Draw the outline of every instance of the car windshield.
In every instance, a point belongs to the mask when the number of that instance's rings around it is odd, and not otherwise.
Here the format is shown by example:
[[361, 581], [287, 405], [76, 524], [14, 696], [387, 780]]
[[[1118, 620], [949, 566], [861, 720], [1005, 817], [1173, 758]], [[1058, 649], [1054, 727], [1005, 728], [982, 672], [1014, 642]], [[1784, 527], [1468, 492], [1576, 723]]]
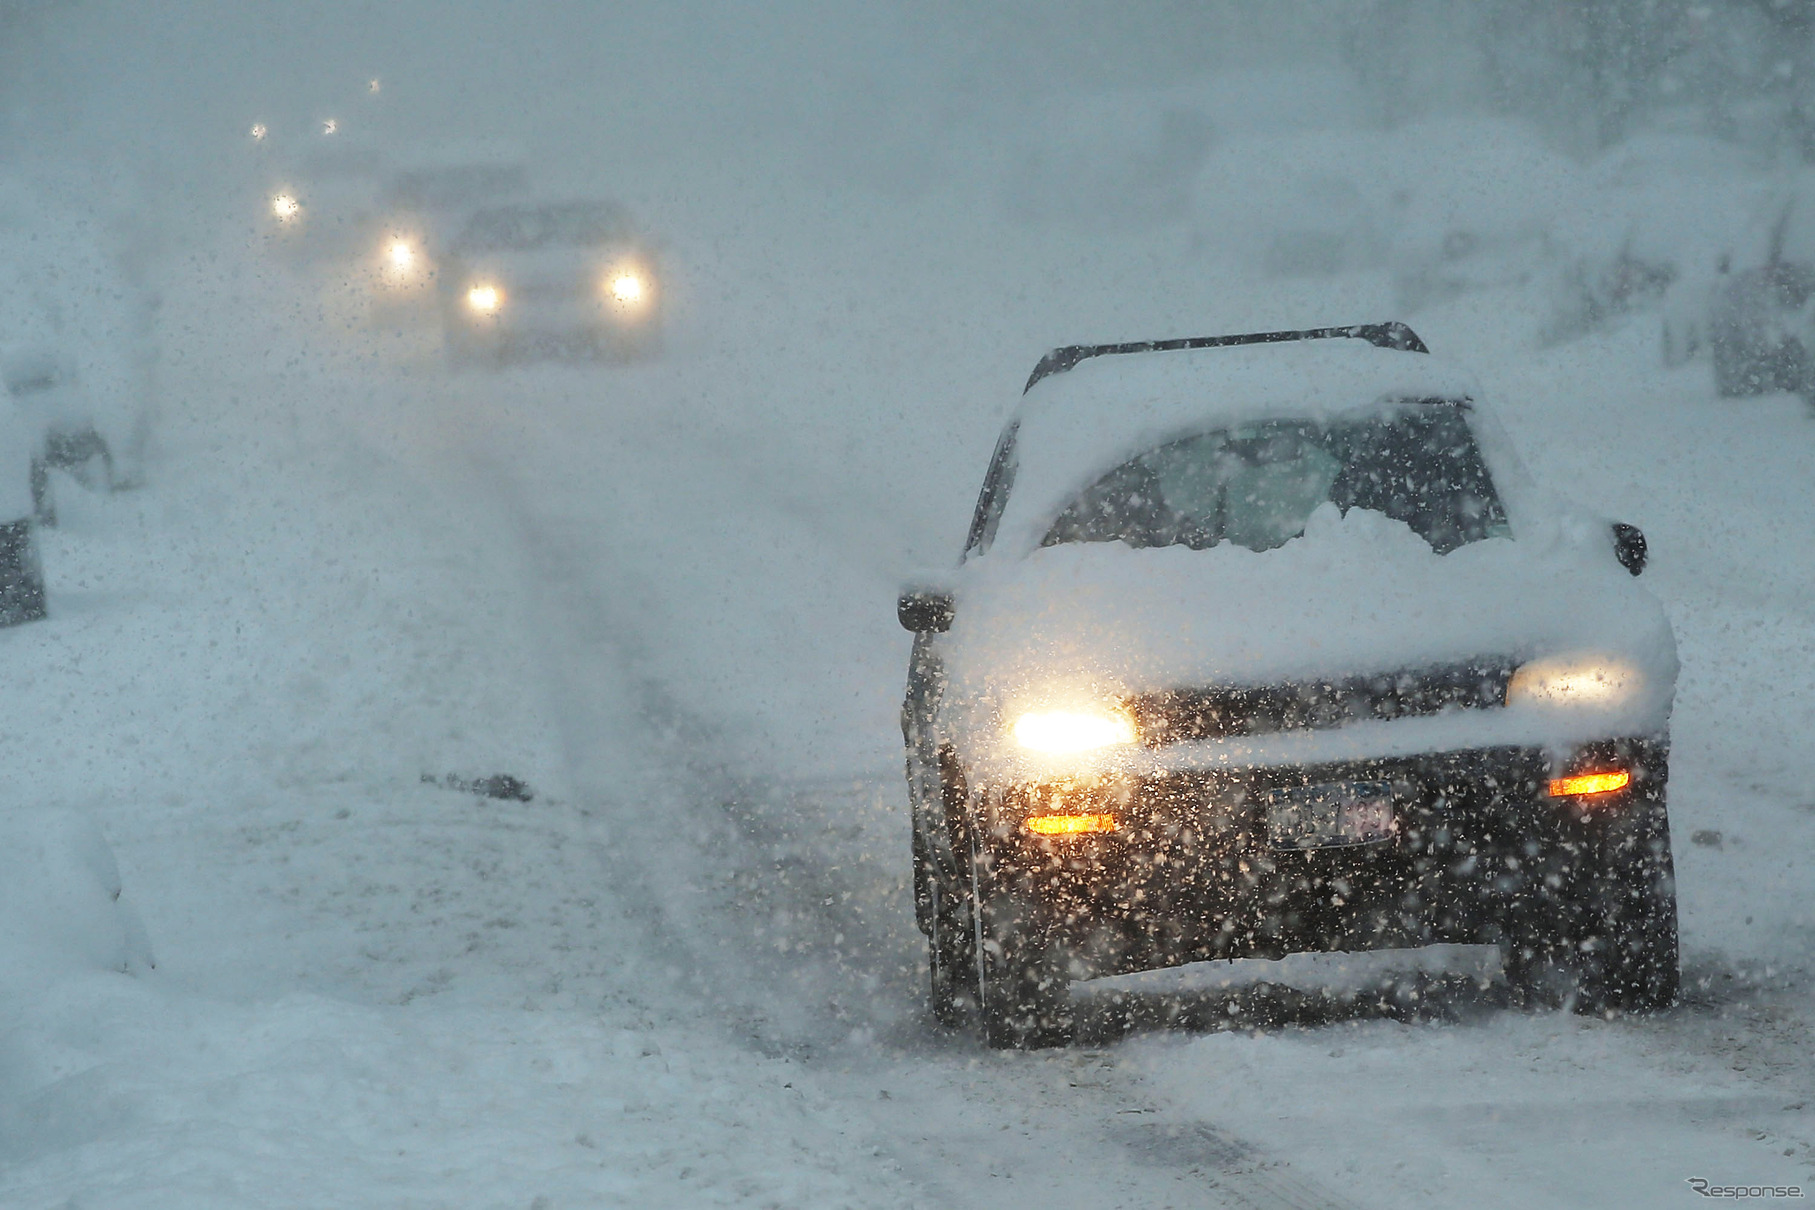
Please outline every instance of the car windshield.
[[567, 205], [505, 208], [483, 212], [474, 217], [461, 238], [462, 246], [475, 250], [511, 250], [528, 251], [551, 246], [582, 246], [605, 243], [628, 237], [629, 225], [625, 212], [613, 204], [573, 203]]
[[1226, 542], [1257, 551], [1273, 549], [1302, 534], [1312, 512], [1325, 503], [1377, 511], [1407, 524], [1441, 554], [1472, 542], [1509, 533], [1503, 510], [1467, 422], [1464, 403], [1438, 400], [1396, 405], [1367, 416], [1325, 423], [1301, 419], [1276, 419], [1204, 431], [1157, 446], [1113, 469], [1081, 493], [1057, 518], [1041, 545], [1121, 541], [1133, 547], [1187, 546], [1199, 550]]

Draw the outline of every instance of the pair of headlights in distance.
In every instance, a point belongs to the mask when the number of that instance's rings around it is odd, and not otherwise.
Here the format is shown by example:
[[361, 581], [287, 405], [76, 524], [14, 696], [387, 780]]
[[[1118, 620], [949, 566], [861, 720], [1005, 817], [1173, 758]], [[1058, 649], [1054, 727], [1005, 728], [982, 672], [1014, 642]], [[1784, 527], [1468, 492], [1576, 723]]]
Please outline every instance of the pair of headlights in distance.
[[[625, 307], [633, 307], [641, 304], [647, 296], [648, 286], [639, 274], [625, 272], [613, 276], [606, 284], [606, 291], [614, 301]], [[470, 309], [481, 314], [496, 313], [503, 304], [503, 293], [497, 286], [483, 282], [468, 289], [467, 302]], [[392, 251], [394, 260], [399, 247], [403, 247], [406, 254], [404, 264], [408, 263], [408, 248], [403, 245], [394, 245]]]
[[[1549, 707], [1613, 707], [1631, 699], [1641, 683], [1637, 669], [1621, 662], [1590, 658], [1566, 657], [1535, 660], [1518, 668], [1510, 678], [1504, 702], [1508, 706], [1527, 704]], [[1016, 746], [1041, 756], [1069, 756], [1136, 744], [1140, 734], [1134, 716], [1121, 706], [1107, 703], [1096, 707], [1028, 711], [1016, 717], [1009, 730]]]

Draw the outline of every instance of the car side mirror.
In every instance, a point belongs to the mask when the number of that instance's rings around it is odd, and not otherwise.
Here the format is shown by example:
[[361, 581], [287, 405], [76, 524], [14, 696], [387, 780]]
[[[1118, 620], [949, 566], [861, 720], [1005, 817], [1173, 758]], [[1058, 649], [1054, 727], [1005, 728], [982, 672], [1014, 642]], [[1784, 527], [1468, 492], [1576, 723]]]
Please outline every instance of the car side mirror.
[[1615, 557], [1635, 577], [1642, 573], [1647, 563], [1648, 551], [1646, 539], [1639, 528], [1630, 524], [1615, 522], [1612, 527]]
[[898, 599], [898, 618], [904, 629], [916, 633], [942, 633], [948, 631], [953, 621], [955, 608], [953, 594], [948, 591], [924, 588], [911, 588], [904, 591]]

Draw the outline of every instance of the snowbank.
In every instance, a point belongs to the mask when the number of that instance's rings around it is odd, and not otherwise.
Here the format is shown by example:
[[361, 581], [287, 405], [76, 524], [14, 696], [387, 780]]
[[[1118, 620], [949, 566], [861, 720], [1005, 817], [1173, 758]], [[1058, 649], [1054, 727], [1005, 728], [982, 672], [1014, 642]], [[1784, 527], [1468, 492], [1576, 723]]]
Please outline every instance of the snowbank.
[[0, 981], [16, 994], [55, 974], [88, 971], [146, 972], [154, 965], [149, 939], [133, 904], [125, 897], [113, 853], [95, 822], [83, 812], [17, 806], [0, 817]]

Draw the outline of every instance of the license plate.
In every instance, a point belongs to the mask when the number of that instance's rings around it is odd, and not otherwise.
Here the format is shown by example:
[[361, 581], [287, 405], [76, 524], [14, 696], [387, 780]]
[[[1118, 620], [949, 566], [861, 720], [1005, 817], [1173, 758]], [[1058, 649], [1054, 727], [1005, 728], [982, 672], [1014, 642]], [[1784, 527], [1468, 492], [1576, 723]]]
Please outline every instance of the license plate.
[[1308, 849], [1376, 843], [1392, 839], [1397, 830], [1390, 785], [1385, 782], [1345, 782], [1291, 788], [1272, 792], [1263, 798], [1269, 843], [1275, 849]]

